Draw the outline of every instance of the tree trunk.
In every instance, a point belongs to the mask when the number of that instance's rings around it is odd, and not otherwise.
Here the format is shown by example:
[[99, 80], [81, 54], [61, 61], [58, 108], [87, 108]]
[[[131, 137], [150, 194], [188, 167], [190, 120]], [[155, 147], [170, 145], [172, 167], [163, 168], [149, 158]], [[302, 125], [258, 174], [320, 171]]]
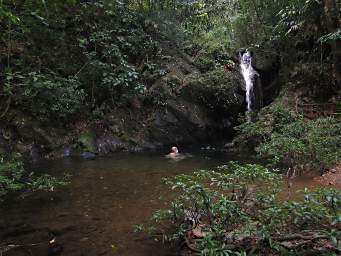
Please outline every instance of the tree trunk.
[[[325, 17], [328, 30], [329, 33], [333, 33], [337, 31], [337, 29], [341, 29], [341, 22], [340, 11], [338, 10], [336, 0], [323, 0]], [[333, 60], [333, 70], [337, 85], [337, 88], [341, 88], [341, 39], [337, 39], [330, 42], [332, 50]]]

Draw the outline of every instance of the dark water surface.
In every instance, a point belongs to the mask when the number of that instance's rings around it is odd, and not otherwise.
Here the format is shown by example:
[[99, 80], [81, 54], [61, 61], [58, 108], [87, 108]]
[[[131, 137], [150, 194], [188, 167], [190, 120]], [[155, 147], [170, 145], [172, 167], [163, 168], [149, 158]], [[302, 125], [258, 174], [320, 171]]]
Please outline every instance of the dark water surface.
[[121, 153], [108, 157], [92, 160], [85, 160], [78, 158], [73, 158], [43, 162], [33, 168], [55, 174], [69, 172], [72, 176], [70, 185], [52, 193], [40, 193], [20, 199], [3, 206], [1, 210], [0, 231], [1, 245], [7, 244], [26, 245], [9, 251], [2, 255], [22, 255], [45, 256], [52, 252], [48, 242], [55, 236], [54, 251], [63, 250], [61, 255], [72, 256], [123, 255], [134, 256], [175, 255], [172, 249], [166, 248], [159, 242], [153, 240], [146, 235], [138, 235], [133, 232], [133, 225], [145, 222], [151, 215], [154, 210], [162, 208], [164, 203], [158, 198], [170, 192], [161, 183], [161, 178], [182, 173], [190, 173], [194, 170], [215, 167], [231, 160], [238, 160], [237, 156], [224, 153], [211, 153], [202, 151], [190, 157], [178, 162], [171, 161], [165, 158], [160, 154], [135, 154]]
[[[209, 168], [224, 164], [232, 160], [242, 160], [234, 154], [203, 151], [192, 153], [192, 156], [177, 162], [165, 158], [163, 153], [135, 154], [119, 153], [109, 157], [104, 157], [93, 160], [86, 160], [79, 158], [70, 158], [43, 162], [30, 168], [58, 176], [65, 172], [72, 175], [70, 185], [53, 192], [40, 192], [10, 201], [10, 203], [4, 204], [0, 210], [0, 256], [39, 256], [56, 255], [77, 256], [119, 255], [126, 256], [156, 256], [177, 255], [176, 250], [163, 245], [160, 241], [156, 241], [144, 234], [134, 234], [133, 225], [146, 222], [155, 210], [165, 207], [165, 200], [160, 200], [160, 197], [166, 198], [171, 195], [169, 189], [161, 184], [161, 178], [183, 173], [190, 173], [195, 170]], [[295, 191], [307, 187], [312, 188], [318, 186], [312, 177], [299, 177], [286, 186], [280, 196], [281, 200], [295, 199]], [[243, 161], [252, 162], [252, 157], [244, 155]], [[9, 244], [20, 245], [7, 251]]]

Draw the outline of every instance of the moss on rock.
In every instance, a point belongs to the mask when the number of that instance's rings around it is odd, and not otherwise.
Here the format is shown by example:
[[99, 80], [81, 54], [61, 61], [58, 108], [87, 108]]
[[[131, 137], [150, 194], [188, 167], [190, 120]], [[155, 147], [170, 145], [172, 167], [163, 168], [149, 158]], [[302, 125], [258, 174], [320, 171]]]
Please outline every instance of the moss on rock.
[[90, 152], [96, 152], [95, 143], [95, 133], [90, 130], [89, 130], [82, 132], [79, 136], [77, 143], [78, 141], [78, 143], [81, 147], [83, 151]]

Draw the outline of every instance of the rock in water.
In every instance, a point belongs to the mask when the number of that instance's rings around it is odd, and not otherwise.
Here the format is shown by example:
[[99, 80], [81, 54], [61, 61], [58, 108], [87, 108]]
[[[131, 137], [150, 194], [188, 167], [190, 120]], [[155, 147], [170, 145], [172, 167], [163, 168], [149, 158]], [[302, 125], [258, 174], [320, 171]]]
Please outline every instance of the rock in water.
[[89, 152], [84, 152], [81, 154], [82, 158], [83, 158], [87, 160], [94, 160], [96, 158], [96, 154]]

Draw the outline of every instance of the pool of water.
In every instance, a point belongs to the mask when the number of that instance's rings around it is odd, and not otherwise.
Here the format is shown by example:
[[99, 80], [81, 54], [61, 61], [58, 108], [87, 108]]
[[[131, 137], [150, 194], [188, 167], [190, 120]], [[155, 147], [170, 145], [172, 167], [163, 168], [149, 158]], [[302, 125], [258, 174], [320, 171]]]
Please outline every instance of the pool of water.
[[70, 185], [53, 192], [38, 193], [28, 196], [24, 199], [17, 199], [3, 206], [0, 210], [0, 232], [1, 246], [12, 244], [20, 246], [3, 253], [3, 255], [31, 255], [38, 256], [53, 255], [53, 251], [62, 251], [61, 255], [71, 256], [122, 255], [132, 256], [177, 255], [172, 248], [165, 247], [158, 241], [153, 240], [146, 235], [134, 234], [132, 226], [147, 221], [153, 211], [164, 206], [164, 202], [158, 199], [169, 191], [161, 184], [161, 178], [182, 173], [190, 173], [195, 170], [213, 167], [226, 163], [231, 160], [239, 160], [238, 156], [232, 154], [201, 151], [192, 154], [192, 156], [177, 162], [167, 159], [161, 154], [137, 154], [119, 153], [109, 157], [98, 158], [94, 160], [86, 160], [78, 158], [70, 158], [43, 162], [31, 168], [58, 175], [65, 172], [72, 175]]
[[[92, 160], [87, 160], [80, 158], [68, 158], [42, 162], [30, 167], [38, 172], [46, 172], [60, 177], [62, 173], [69, 173], [71, 177], [70, 184], [53, 192], [41, 192], [17, 197], [0, 207], [0, 256], [46, 256], [50, 255], [83, 256], [117, 255], [128, 256], [156, 256], [177, 255], [177, 248], [166, 246], [145, 234], [138, 234], [134, 233], [133, 225], [145, 223], [156, 209], [165, 208], [165, 199], [171, 195], [167, 187], [163, 186], [161, 182], [161, 178], [183, 173], [191, 173], [196, 170], [212, 168], [234, 160], [245, 162], [255, 162], [251, 156], [245, 156], [241, 157], [235, 154], [202, 150], [198, 151], [188, 150], [192, 155], [180, 161], [169, 160], [163, 156], [167, 152], [155, 153], [142, 153], [138, 154], [118, 153], [109, 157], [103, 157]], [[319, 185], [313, 178], [314, 174], [310, 176], [302, 176], [284, 183], [284, 189], [280, 196], [280, 200], [290, 200], [296, 198], [296, 191], [305, 187], [313, 188]]]

